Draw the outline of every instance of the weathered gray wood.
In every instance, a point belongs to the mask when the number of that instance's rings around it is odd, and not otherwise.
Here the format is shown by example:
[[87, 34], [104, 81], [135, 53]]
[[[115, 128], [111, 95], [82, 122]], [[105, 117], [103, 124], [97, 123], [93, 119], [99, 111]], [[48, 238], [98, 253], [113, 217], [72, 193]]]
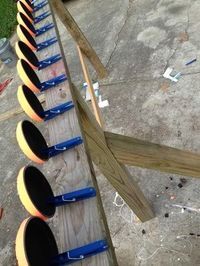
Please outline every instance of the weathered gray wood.
[[74, 19], [66, 8], [61, 0], [51, 0], [52, 4], [52, 5], [58, 16], [73, 38], [78, 46], [80, 47], [82, 51], [93, 66], [97, 73], [100, 79], [101, 78], [105, 78], [107, 75], [107, 71], [106, 69], [100, 60], [95, 51], [90, 44], [86, 38], [77, 24]]
[[[68, 151], [52, 159], [53, 163], [49, 164], [51, 168], [50, 172], [57, 171], [56, 179], [57, 193], [64, 193], [88, 186], [94, 185], [97, 190], [97, 197], [70, 205], [70, 206], [59, 207], [57, 211], [57, 215], [54, 219], [55, 228], [58, 232], [58, 241], [61, 252], [73, 248], [86, 244], [99, 239], [108, 239], [110, 247], [108, 251], [77, 263], [74, 265], [85, 265], [98, 266], [117, 265], [117, 263], [108, 229], [104, 212], [99, 194], [95, 176], [91, 161], [87, 149], [87, 145], [81, 145], [73, 149]], [[46, 108], [51, 108], [59, 104], [73, 99], [70, 77], [69, 73], [62, 49], [59, 45], [61, 44], [59, 39], [59, 44], [57, 43], [48, 48], [37, 53], [38, 57], [41, 59], [60, 53], [63, 55], [63, 60], [39, 72], [40, 79], [43, 81], [67, 72], [68, 81], [50, 90], [45, 92], [46, 104]], [[85, 141], [79, 124], [78, 111], [77, 107], [74, 109], [46, 123], [49, 133], [49, 144], [53, 145], [76, 136], [82, 136]], [[39, 42], [56, 35], [57, 29], [52, 29], [43, 35], [37, 38], [37, 42]], [[36, 25], [39, 27], [48, 22], [55, 22], [54, 18], [50, 16], [42, 22]], [[49, 4], [37, 13], [37, 15], [49, 9]]]

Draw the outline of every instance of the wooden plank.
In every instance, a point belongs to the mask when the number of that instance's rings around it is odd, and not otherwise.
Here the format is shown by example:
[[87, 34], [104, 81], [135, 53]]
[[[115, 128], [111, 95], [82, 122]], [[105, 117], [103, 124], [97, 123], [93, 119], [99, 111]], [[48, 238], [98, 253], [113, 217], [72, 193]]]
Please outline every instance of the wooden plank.
[[73, 89], [76, 94], [79, 110], [81, 116], [81, 120], [87, 141], [88, 145], [93, 161], [125, 201], [142, 222], [148, 221], [154, 217], [154, 215], [149, 204], [145, 198], [142, 192], [137, 184], [131, 176], [127, 169], [117, 161], [108, 147], [105, 139], [103, 130], [100, 127], [81, 96], [77, 88], [73, 85]]
[[77, 24], [72, 16], [66, 8], [62, 1], [60, 0], [51, 0], [52, 5], [59, 18], [67, 29], [76, 43], [77, 44], [93, 66], [97, 73], [100, 79], [101, 78], [105, 78], [107, 75], [107, 71], [106, 69], [100, 60], [95, 51], [90, 44]]
[[[79, 124], [78, 111], [76, 105], [75, 108], [64, 114], [46, 123], [49, 131], [49, 139], [48, 143], [51, 145], [61, 142], [76, 136], [83, 136], [84, 144], [78, 146], [74, 149], [69, 150], [58, 156], [51, 159], [51, 162], [48, 163], [48, 169], [50, 173], [56, 173], [55, 184], [56, 194], [61, 194], [81, 188], [89, 186], [95, 186], [97, 193], [97, 197], [74, 204], [57, 208], [57, 216], [53, 219], [57, 233], [57, 237], [59, 248], [61, 252], [92, 242], [99, 239], [107, 239], [109, 243], [109, 250], [105, 252], [82, 261], [75, 264], [84, 266], [88, 265], [93, 266], [95, 265], [100, 266], [117, 265], [117, 263], [108, 228], [99, 193], [94, 172], [86, 144], [84, 135]], [[64, 59], [51, 66], [38, 72], [41, 81], [47, 80], [53, 77], [66, 73], [69, 80], [56, 87], [45, 92], [46, 104], [47, 108], [51, 108], [64, 102], [74, 99], [71, 85], [70, 76], [60, 40], [55, 20], [53, 15], [44, 20], [38, 27], [50, 22], [54, 23], [56, 27], [37, 38], [37, 43], [57, 35], [59, 42], [37, 53], [40, 60], [56, 54], [61, 53]], [[47, 5], [37, 14], [42, 13], [48, 10], [51, 6]]]
[[124, 164], [146, 168], [177, 174], [194, 177], [200, 177], [200, 155], [187, 151], [180, 150], [178, 149], [141, 140], [134, 138], [112, 133], [110, 132], [105, 132], [106, 141], [110, 149], [118, 161]]
[[101, 127], [103, 127], [103, 120], [101, 111], [98, 105], [98, 104], [95, 93], [93, 86], [88, 69], [87, 64], [86, 64], [84, 56], [79, 46], [77, 46], [79, 56], [82, 68], [86, 83], [87, 83], [87, 88], [89, 92], [91, 99], [92, 106], [96, 120], [97, 120]]

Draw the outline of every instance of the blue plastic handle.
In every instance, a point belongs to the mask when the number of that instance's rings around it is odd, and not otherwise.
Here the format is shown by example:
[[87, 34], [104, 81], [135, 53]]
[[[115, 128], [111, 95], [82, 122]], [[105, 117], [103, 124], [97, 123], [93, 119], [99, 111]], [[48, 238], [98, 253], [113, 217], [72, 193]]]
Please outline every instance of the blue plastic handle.
[[35, 24], [40, 22], [46, 18], [51, 14], [49, 11], [47, 11], [42, 14], [36, 17], [35, 16], [34, 22]]
[[62, 153], [67, 150], [74, 148], [74, 147], [83, 143], [83, 141], [81, 137], [75, 137], [75, 138], [68, 140], [59, 144], [57, 144], [46, 149], [41, 152], [49, 157], [48, 158], [54, 157], [55, 156], [61, 153]]
[[50, 80], [44, 82], [40, 84], [40, 91], [44, 91], [53, 87], [54, 87], [67, 80], [67, 76], [64, 74], [61, 75], [56, 77]]
[[47, 121], [54, 118], [59, 115], [60, 115], [73, 108], [74, 106], [73, 102], [72, 101], [68, 101], [70, 102], [67, 102], [51, 109], [45, 111], [40, 115], [43, 116], [45, 121]]
[[36, 30], [36, 36], [40, 36], [42, 34], [46, 32], [54, 27], [54, 24], [52, 23], [50, 23]]
[[72, 203], [87, 199], [96, 196], [96, 190], [92, 187], [89, 187], [85, 188], [68, 193], [61, 195], [55, 197], [48, 200], [48, 203], [52, 204], [57, 207], [60, 206], [66, 205]]
[[34, 6], [33, 12], [35, 12], [39, 10], [48, 4], [48, 1], [45, 0], [40, 3]]
[[59, 255], [52, 259], [52, 261], [51, 265], [57, 266], [60, 265], [68, 265], [84, 259], [88, 257], [90, 257], [105, 251], [108, 250], [108, 244], [106, 240], [99, 240], [94, 242], [93, 242], [84, 246], [71, 250], [68, 251]]
[[62, 58], [60, 54], [58, 54], [53, 56], [52, 56], [44, 60], [40, 61], [39, 60], [39, 65], [38, 70], [44, 69], [45, 68], [55, 63], [61, 59]]
[[48, 47], [53, 44], [57, 42], [57, 38], [55, 37], [53, 37], [43, 42], [37, 44], [37, 51], [41, 51], [43, 49]]

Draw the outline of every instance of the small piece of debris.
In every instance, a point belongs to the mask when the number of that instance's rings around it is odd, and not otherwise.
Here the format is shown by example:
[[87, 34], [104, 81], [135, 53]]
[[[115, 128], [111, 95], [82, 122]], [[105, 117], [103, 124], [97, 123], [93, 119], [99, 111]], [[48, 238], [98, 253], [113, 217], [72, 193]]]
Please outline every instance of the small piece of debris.
[[180, 182], [178, 185], [179, 188], [182, 188], [183, 186]]
[[166, 191], [169, 187], [165, 187]]
[[13, 79], [14, 78], [11, 78], [6, 80], [2, 83], [0, 83], [0, 94], [4, 91]]
[[172, 179], [173, 181], [173, 177], [169, 177], [171, 181]]
[[179, 129], [178, 131], [178, 135], [177, 133], [178, 137], [181, 137], [182, 133]]
[[170, 195], [170, 199], [173, 200], [176, 198], [173, 194], [171, 197]]
[[185, 30], [184, 32], [180, 32], [179, 36], [178, 37], [179, 42], [183, 43], [184, 42], [188, 41], [189, 40], [189, 36], [187, 32]]
[[164, 81], [161, 85], [160, 89], [164, 92], [167, 92], [169, 87], [170, 87], [170, 85], [168, 81]]
[[142, 233], [142, 234], [146, 234], [146, 232], [143, 228]]
[[165, 213], [164, 217], [167, 218], [169, 217], [169, 213]]
[[0, 220], [1, 220], [3, 213], [3, 208], [0, 208]]
[[187, 183], [187, 179], [183, 178], [180, 178], [180, 182], [183, 184]]
[[196, 234], [193, 233], [188, 234], [192, 236]]
[[197, 59], [196, 58], [191, 60], [185, 64], [187, 66], [197, 61]]
[[179, 72], [175, 74], [175, 76], [170, 75], [174, 72], [173, 69], [173, 68], [168, 67], [165, 71], [163, 75], [164, 78], [169, 79], [174, 82], [178, 82], [181, 75], [181, 73]]

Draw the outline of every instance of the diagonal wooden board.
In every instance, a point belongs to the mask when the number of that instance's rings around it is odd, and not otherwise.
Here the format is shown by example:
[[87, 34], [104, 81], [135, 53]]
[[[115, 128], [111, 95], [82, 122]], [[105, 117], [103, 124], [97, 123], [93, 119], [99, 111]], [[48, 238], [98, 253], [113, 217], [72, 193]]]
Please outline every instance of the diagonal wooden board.
[[[54, 168], [60, 171], [56, 179], [56, 193], [60, 194], [79, 189], [83, 187], [94, 186], [97, 190], [97, 197], [67, 206], [58, 208], [57, 213], [57, 218], [53, 221], [58, 230], [58, 243], [61, 252], [101, 239], [107, 239], [110, 247], [108, 251], [79, 262], [75, 265], [85, 265], [98, 266], [117, 265], [116, 259], [112, 245], [106, 220], [98, 190], [92, 165], [86, 145], [83, 144], [73, 149], [66, 152], [52, 159]], [[43, 70], [38, 72], [41, 81], [44, 81], [67, 72], [68, 81], [50, 90], [45, 92], [46, 108], [51, 108], [59, 104], [73, 99], [70, 77], [66, 61], [62, 60], [57, 63]], [[47, 124], [49, 132], [49, 144], [53, 145], [74, 137], [82, 135], [85, 144], [86, 143], [79, 124], [78, 111], [77, 106], [74, 109], [48, 122]], [[61, 52], [60, 41], [50, 47], [37, 53], [39, 60], [43, 59]], [[54, 28], [44, 34], [36, 38], [36, 42], [40, 42], [57, 35], [57, 30]], [[47, 23], [51, 22], [55, 23], [54, 17], [50, 16], [35, 26], [40, 27]], [[49, 4], [36, 13], [36, 16], [50, 9]], [[54, 169], [49, 169], [50, 172]]]

